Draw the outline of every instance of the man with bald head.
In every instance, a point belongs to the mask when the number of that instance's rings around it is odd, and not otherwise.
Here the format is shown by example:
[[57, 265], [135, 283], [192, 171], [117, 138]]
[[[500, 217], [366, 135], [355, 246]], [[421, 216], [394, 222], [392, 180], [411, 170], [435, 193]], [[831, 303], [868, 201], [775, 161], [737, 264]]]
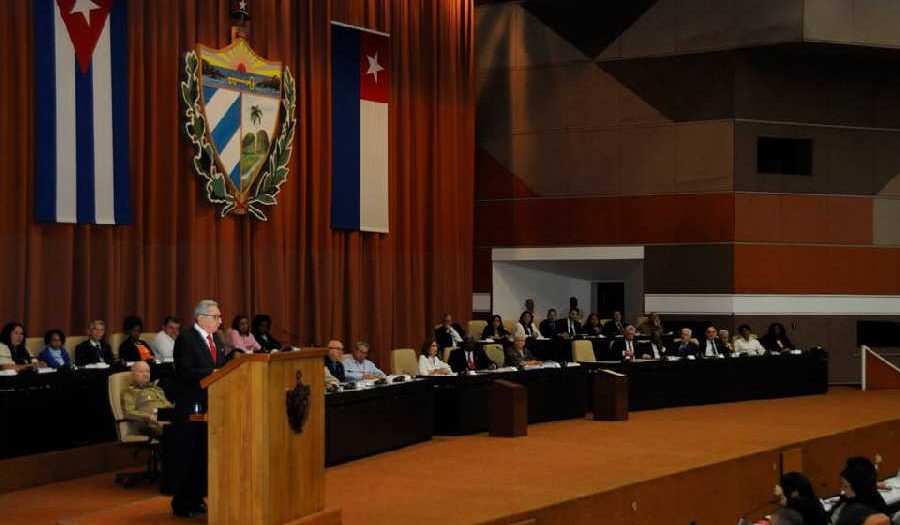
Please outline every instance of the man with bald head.
[[344, 347], [341, 341], [333, 339], [328, 342], [328, 354], [325, 358], [325, 367], [332, 376], [340, 382], [345, 382], [346, 380], [345, 370], [342, 361], [344, 357]]
[[173, 405], [168, 401], [162, 389], [156, 385], [150, 382], [150, 367], [146, 362], [138, 361], [131, 367], [131, 382], [126, 389], [121, 392], [121, 402], [124, 414], [124, 418], [132, 422], [135, 432], [154, 437], [159, 437], [162, 433], [162, 428], [156, 417], [156, 411], [160, 408], [169, 408]]

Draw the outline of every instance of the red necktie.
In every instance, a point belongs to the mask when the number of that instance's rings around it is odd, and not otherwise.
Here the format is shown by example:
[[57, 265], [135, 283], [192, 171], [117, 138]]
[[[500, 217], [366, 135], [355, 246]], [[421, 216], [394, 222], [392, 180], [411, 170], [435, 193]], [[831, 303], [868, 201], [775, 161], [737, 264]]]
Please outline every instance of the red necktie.
[[208, 335], [207, 338], [209, 346], [210, 353], [214, 364], [217, 362], [217, 350], [212, 337], [211, 335]]
[[468, 364], [468, 368], [471, 370], [475, 370], [475, 365], [471, 352], [467, 352], [468, 359], [467, 360]]

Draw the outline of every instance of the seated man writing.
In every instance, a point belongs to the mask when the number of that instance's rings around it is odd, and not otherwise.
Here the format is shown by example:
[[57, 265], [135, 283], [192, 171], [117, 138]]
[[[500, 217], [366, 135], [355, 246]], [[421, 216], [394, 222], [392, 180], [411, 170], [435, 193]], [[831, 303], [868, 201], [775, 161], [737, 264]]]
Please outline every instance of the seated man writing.
[[150, 367], [145, 361], [138, 361], [131, 367], [132, 382], [121, 394], [121, 401], [125, 419], [133, 421], [138, 433], [158, 438], [162, 433], [162, 427], [156, 417], [156, 410], [160, 408], [169, 408], [173, 406], [166, 398], [162, 389], [156, 385], [150, 382]]
[[385, 377], [385, 373], [376, 367], [374, 363], [367, 359], [369, 352], [369, 344], [363, 341], [358, 341], [355, 346], [351, 356], [344, 357], [342, 363], [347, 381], [354, 381], [375, 379], [379, 379]]
[[532, 353], [525, 345], [526, 339], [521, 335], [517, 335], [514, 340], [513, 345], [505, 351], [505, 366], [511, 366], [515, 367], [526, 366], [538, 366], [543, 365], [541, 361], [536, 360]]

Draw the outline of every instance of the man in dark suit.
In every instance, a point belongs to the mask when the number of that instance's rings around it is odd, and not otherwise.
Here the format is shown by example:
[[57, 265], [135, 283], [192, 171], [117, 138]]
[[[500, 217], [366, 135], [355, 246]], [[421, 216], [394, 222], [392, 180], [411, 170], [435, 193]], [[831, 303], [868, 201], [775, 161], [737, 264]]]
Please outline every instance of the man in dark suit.
[[699, 353], [700, 357], [720, 357], [726, 355], [729, 351], [718, 336], [718, 330], [714, 327], [708, 327], [705, 332], [706, 339], [700, 342]]
[[699, 348], [692, 340], [692, 331], [688, 328], [683, 328], [681, 331], [681, 338], [674, 343], [673, 348], [673, 355], [680, 357], [685, 357], [692, 356], [696, 357], [699, 352]]
[[83, 366], [98, 363], [113, 364], [114, 358], [110, 345], [102, 340], [105, 333], [105, 323], [101, 320], [93, 320], [88, 328], [88, 333], [89, 339], [75, 346], [75, 366]]
[[539, 326], [539, 331], [542, 337], [549, 338], [554, 338], [557, 334], [558, 312], [554, 309], [548, 310], [546, 319], [542, 320]]
[[459, 346], [465, 338], [466, 333], [459, 324], [453, 322], [452, 314], [445, 313], [442, 318], [442, 324], [435, 329], [434, 336], [440, 348], [453, 347]]
[[632, 360], [640, 356], [638, 346], [638, 342], [635, 336], [637, 331], [634, 326], [630, 325], [625, 328], [625, 332], [623, 338], [614, 340], [611, 344], [610, 349], [610, 353], [614, 359]]
[[217, 303], [211, 300], [202, 300], [195, 307], [193, 325], [180, 333], [176, 339], [173, 350], [177, 388], [173, 426], [176, 459], [175, 492], [171, 503], [174, 514], [180, 517], [190, 518], [199, 513], [207, 512], [203, 499], [206, 492], [206, 426], [188, 421], [191, 413], [206, 412], [206, 390], [201, 387], [200, 381], [213, 373], [214, 369], [224, 365], [224, 345], [216, 332], [222, 323], [222, 315]]
[[573, 339], [582, 332], [582, 326], [579, 320], [580, 312], [578, 308], [570, 308], [567, 319], [557, 322], [556, 326], [559, 336], [568, 339]]
[[344, 355], [342, 342], [338, 340], [330, 340], [328, 343], [328, 354], [325, 358], [325, 364], [332, 376], [342, 383], [346, 381], [346, 377], [344, 368], [342, 362]]
[[603, 328], [603, 334], [607, 337], [614, 337], [618, 335], [624, 335], [626, 324], [623, 320], [621, 311], [613, 311], [613, 319], [606, 323]]
[[472, 370], [482, 370], [494, 368], [496, 367], [495, 363], [489, 358], [483, 348], [477, 346], [474, 340], [466, 339], [459, 348], [453, 350], [448, 359], [448, 364], [454, 372], [462, 372]]

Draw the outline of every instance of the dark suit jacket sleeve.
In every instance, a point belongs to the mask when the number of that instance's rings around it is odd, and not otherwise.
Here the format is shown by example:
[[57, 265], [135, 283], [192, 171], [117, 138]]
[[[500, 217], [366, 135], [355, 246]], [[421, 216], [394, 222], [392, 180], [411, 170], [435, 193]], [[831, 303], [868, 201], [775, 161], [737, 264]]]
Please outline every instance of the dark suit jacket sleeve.
[[482, 348], [477, 348], [474, 355], [476, 361], [476, 365], [478, 369], [486, 369], [490, 368], [492, 364], [494, 364], [492, 360], [487, 356], [486, 351]]
[[119, 356], [123, 361], [132, 362], [140, 361], [141, 359], [140, 354], [134, 344], [129, 338], [121, 343], [119, 350]]
[[[176, 375], [184, 379], [199, 381], [212, 373], [214, 368], [210, 366], [211, 359], [204, 359], [199, 352], [209, 352], [207, 345], [201, 340], [200, 336], [192, 327], [177, 336], [174, 346], [173, 353]], [[219, 360], [223, 359], [222, 352], [223, 346], [214, 336], [214, 340], [219, 350], [218, 354]]]
[[434, 337], [437, 343], [440, 348], [452, 347], [452, 339], [448, 331], [442, 326], [434, 330]]
[[505, 357], [504, 366], [518, 366], [521, 360], [518, 354], [514, 348], [510, 347], [505, 350]]
[[89, 341], [85, 341], [78, 344], [75, 348], [75, 365], [81, 367], [95, 362], [93, 349]]
[[462, 370], [466, 369], [466, 365], [465, 361], [464, 352], [460, 349], [454, 349], [451, 353], [448, 359], [448, 364], [454, 372], [458, 372]]

